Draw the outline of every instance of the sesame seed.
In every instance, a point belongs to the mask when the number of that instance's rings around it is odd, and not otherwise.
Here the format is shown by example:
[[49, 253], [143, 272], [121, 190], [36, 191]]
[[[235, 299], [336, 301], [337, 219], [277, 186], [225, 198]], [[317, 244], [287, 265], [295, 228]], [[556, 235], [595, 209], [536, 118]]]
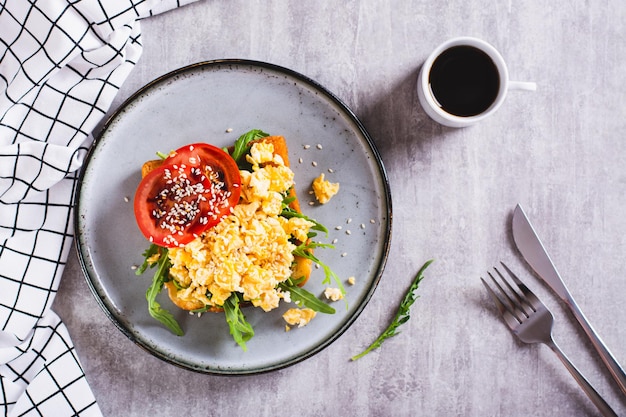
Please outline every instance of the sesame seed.
[[337, 230], [341, 230], [342, 228], [342, 226], [336, 226], [335, 229]]
[[329, 173], [334, 173], [334, 169], [330, 168], [328, 170]]
[[334, 240], [333, 238], [332, 244], [336, 244], [338, 241], [338, 240], [336, 237]]
[[317, 162], [313, 161], [312, 164], [312, 166], [316, 167], [317, 166]]
[[127, 204], [130, 200], [128, 196], [125, 196], [124, 199], [124, 200]]
[[321, 150], [323, 148], [321, 144], [318, 144], [316, 145], [317, 149]]
[[373, 224], [375, 224], [375, 220], [374, 219], [370, 219], [370, 223]]
[[361, 223], [360, 226], [361, 229], [365, 229], [365, 224]]
[[347, 224], [350, 224], [352, 222], [352, 218], [348, 218], [346, 221]]
[[346, 257], [347, 255], [347, 253], [345, 252], [341, 254], [341, 257]]
[[131, 270], [137, 270], [138, 268], [138, 266], [136, 265], [132, 265], [131, 268]]
[[231, 128], [227, 128], [226, 131], [226, 133], [230, 133], [234, 130]]
[[[167, 183], [168, 187], [164, 189], [156, 196], [157, 202], [157, 209], [153, 210], [152, 215], [158, 222], [160, 228], [167, 231], [170, 235], [163, 237], [163, 242], [175, 246], [181, 246], [175, 236], [183, 236], [186, 228], [195, 221], [206, 226], [210, 220], [206, 217], [196, 219], [201, 214], [200, 207], [201, 202], [207, 202], [211, 210], [206, 214], [213, 219], [219, 218], [216, 211], [228, 205], [228, 198], [232, 194], [228, 191], [224, 191], [225, 185], [219, 178], [218, 173], [212, 172], [211, 166], [207, 166], [207, 170], [211, 171], [208, 179], [203, 175], [201, 169], [193, 165], [197, 161], [197, 157], [189, 157], [193, 166], [188, 167], [184, 164], [179, 165], [172, 165], [173, 171], [169, 169], [164, 170], [164, 178], [168, 179]], [[190, 173], [191, 179], [187, 176], [186, 169]], [[198, 177], [202, 178], [200, 182], [195, 182]], [[211, 184], [203, 184], [208, 180]]]
[[310, 148], [310, 145], [304, 145], [304, 148], [305, 150]]
[[308, 204], [311, 206], [313, 206], [315, 203], [316, 202], [310, 201]]
[[303, 158], [300, 157], [298, 161], [300, 162], [298, 163], [303, 163]]
[[351, 231], [350, 230], [346, 230], [345, 233], [347, 235], [351, 235]]

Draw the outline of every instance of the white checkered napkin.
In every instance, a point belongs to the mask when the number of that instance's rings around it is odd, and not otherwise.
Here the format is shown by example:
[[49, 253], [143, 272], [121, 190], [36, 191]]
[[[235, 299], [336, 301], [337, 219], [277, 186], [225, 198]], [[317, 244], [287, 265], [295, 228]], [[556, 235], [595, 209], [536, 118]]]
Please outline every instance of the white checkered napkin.
[[0, 128], [0, 239], [10, 237], [21, 230], [37, 230], [41, 225], [41, 217], [18, 214], [17, 202], [39, 203], [42, 197], [37, 195], [81, 167], [87, 146], [91, 141], [89, 135], [108, 110], [113, 98], [139, 58], [142, 50], [139, 19], [189, 3], [194, 0], [85, 0], [79, 1], [53, 0], [30, 2], [23, 0], [7, 0], [4, 6], [0, 5]]
[[10, 355], [17, 357], [10, 362], [0, 366], [0, 399], [10, 411], [7, 415], [16, 416], [101, 416], [100, 410], [88, 385], [66, 329], [56, 314], [50, 311], [37, 324], [30, 339], [22, 345], [14, 348], [0, 349], [0, 356], [6, 354], [8, 350], [14, 350]]
[[[40, 225], [41, 218], [17, 215], [17, 223], [11, 223], [16, 217], [15, 208], [8, 205], [35, 198], [31, 196], [46, 190], [80, 167], [85, 150], [82, 146], [98, 122], [102, 119], [119, 88], [141, 54], [141, 48], [138, 16], [130, 0], [101, 2], [80, 1], [70, 5], [65, 1], [38, 1], [34, 5], [18, 0], [9, 0], [0, 14], [0, 29], [5, 52], [1, 55], [0, 88], [5, 92], [0, 98], [0, 200], [0, 233], [5, 234], [21, 230], [36, 230]], [[106, 20], [104, 4], [114, 21]], [[137, 1], [145, 8], [148, 2]]]
[[139, 20], [195, 0], [0, 0], [0, 414], [7, 416], [97, 416], [101, 414], [86, 380], [66, 328], [50, 309], [69, 253], [72, 237], [72, 204], [77, 172], [92, 141], [90, 134], [108, 110], [118, 90], [139, 58], [142, 49]]

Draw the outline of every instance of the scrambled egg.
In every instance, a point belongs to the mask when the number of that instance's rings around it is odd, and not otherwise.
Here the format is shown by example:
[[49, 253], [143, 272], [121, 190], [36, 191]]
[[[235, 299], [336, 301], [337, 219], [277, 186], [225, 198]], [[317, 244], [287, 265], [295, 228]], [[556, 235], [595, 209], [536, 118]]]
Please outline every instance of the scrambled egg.
[[283, 313], [283, 318], [288, 324], [293, 325], [298, 325], [298, 327], [302, 327], [309, 323], [316, 315], [315, 311], [309, 308], [305, 308], [301, 309], [297, 308], [292, 308]]
[[316, 199], [322, 204], [327, 203], [332, 197], [338, 193], [339, 189], [339, 183], [332, 183], [324, 179], [324, 175], [323, 173], [313, 181], [312, 186]]
[[343, 294], [339, 288], [335, 288], [327, 287], [324, 292], [325, 297], [330, 300], [332, 301], [336, 301], [340, 300], [344, 298]]
[[289, 293], [283, 292], [276, 286], [290, 277], [295, 245], [290, 241], [292, 237], [304, 242], [313, 223], [300, 218], [287, 219], [281, 216], [283, 196], [294, 183], [294, 174], [284, 163], [281, 157], [274, 154], [272, 143], [254, 143], [247, 158], [252, 166], [252, 171], [241, 170], [241, 197], [238, 205], [214, 227], [183, 247], [169, 249], [171, 263], [170, 274], [181, 288], [177, 294], [178, 298], [194, 302], [200, 301], [207, 306], [222, 306], [227, 298], [234, 292], [242, 293], [244, 301], [248, 301], [267, 312], [279, 306], [281, 298], [289, 303]]

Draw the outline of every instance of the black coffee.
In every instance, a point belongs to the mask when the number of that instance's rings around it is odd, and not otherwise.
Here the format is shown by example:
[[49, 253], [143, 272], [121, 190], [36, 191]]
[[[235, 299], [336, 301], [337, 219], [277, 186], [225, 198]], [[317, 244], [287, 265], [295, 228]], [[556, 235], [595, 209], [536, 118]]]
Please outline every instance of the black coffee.
[[470, 46], [455, 46], [444, 51], [433, 63], [429, 77], [429, 81], [433, 96], [444, 111], [454, 115], [467, 117], [479, 114], [487, 110], [496, 99], [500, 86], [500, 81], [497, 68], [493, 61], [485, 52]]

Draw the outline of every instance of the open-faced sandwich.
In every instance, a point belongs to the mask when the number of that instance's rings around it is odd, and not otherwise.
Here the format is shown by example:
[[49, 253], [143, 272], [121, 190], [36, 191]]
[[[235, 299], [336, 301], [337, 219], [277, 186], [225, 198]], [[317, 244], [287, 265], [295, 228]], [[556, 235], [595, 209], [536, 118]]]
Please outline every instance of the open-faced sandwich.
[[156, 297], [165, 286], [172, 302], [180, 308], [194, 313], [223, 312], [235, 341], [245, 349], [245, 342], [253, 336], [254, 330], [246, 321], [241, 307], [249, 305], [270, 311], [278, 307], [281, 301], [297, 303], [300, 308], [286, 313], [285, 320], [309, 320], [316, 312], [335, 313], [333, 308], [302, 288], [311, 274], [313, 262], [323, 267], [327, 284], [334, 278], [342, 292], [344, 288], [334, 273], [313, 254], [313, 248], [330, 246], [311, 241], [318, 231], [329, 233], [325, 227], [302, 213], [294, 185], [294, 173], [290, 168], [287, 145], [283, 136], [270, 136], [258, 129], [241, 136], [232, 147], [224, 150], [205, 143], [187, 145], [157, 160], [146, 162], [142, 168], [142, 180], [138, 187], [134, 202], [135, 215], [140, 229], [151, 245], [144, 253], [145, 260], [136, 273], [141, 274], [149, 267], [157, 267], [152, 284], [146, 293], [150, 314], [180, 336], [183, 332], [171, 313], [157, 304]]

